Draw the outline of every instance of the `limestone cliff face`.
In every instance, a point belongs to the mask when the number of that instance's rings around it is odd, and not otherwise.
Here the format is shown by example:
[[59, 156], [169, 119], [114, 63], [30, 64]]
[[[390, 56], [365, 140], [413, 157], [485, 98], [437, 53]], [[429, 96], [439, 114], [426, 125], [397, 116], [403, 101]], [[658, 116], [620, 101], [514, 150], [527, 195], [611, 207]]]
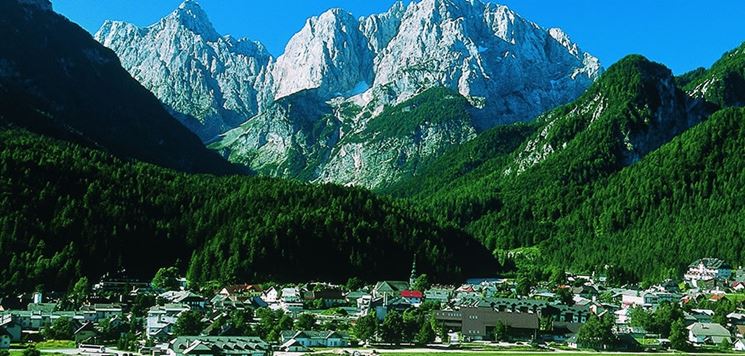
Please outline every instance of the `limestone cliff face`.
[[238, 125], [258, 113], [268, 100], [264, 86], [267, 66], [271, 58], [262, 44], [242, 39], [235, 39], [228, 36], [222, 37], [215, 31], [204, 12], [195, 1], [185, 1], [176, 11], [148, 28], [139, 28], [131, 24], [120, 22], [106, 22], [94, 37], [100, 42], [116, 52], [125, 68], [136, 79], [155, 94], [182, 123], [196, 133], [204, 140], [208, 140]]
[[[126, 68], [168, 106], [184, 123], [228, 158], [264, 174], [310, 180], [376, 187], [415, 171], [417, 167], [449, 147], [472, 139], [477, 133], [494, 125], [530, 120], [545, 111], [576, 99], [603, 72], [597, 59], [582, 50], [559, 29], [545, 29], [519, 16], [507, 7], [483, 3], [477, 0], [423, 0], [406, 5], [400, 1], [385, 13], [358, 18], [338, 8], [309, 19], [275, 61], [259, 43], [219, 36], [194, 0], [188, 0], [162, 21], [145, 29], [119, 22], [107, 22], [95, 37], [118, 54]], [[396, 127], [396, 122], [379, 118], [398, 106], [404, 110], [430, 89], [440, 90], [434, 101], [449, 95], [469, 102], [460, 121], [431, 118], [384, 137], [371, 134], [368, 126], [377, 120]], [[407, 115], [393, 115], [404, 121]]]
[[291, 39], [283, 54], [277, 60], [271, 71], [274, 79], [274, 96], [279, 99], [303, 90], [314, 89], [323, 97], [343, 96], [359, 84], [370, 82], [373, 76], [371, 63], [373, 55], [366, 39], [360, 29], [360, 23], [350, 14], [340, 9], [332, 9], [319, 16], [308, 19], [302, 30]]

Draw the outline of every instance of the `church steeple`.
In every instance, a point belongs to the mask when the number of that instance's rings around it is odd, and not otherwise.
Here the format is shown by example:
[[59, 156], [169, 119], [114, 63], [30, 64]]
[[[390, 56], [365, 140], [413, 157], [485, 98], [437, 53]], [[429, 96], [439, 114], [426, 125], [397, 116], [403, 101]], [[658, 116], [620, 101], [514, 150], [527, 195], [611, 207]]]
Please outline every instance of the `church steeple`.
[[416, 266], [416, 255], [414, 255], [409, 282], [410, 286], [410, 288], [413, 288], [413, 286], [418, 276], [417, 277]]

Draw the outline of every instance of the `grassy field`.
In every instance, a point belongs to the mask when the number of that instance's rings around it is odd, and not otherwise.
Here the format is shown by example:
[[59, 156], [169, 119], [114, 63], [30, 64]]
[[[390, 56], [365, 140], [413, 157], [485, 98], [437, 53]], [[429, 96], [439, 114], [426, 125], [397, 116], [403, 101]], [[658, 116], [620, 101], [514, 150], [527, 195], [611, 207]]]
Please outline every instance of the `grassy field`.
[[77, 347], [75, 341], [69, 340], [49, 340], [32, 344], [38, 349], [71, 349]]
[[[476, 351], [468, 352], [460, 352], [456, 351], [452, 352], [394, 352], [382, 350], [378, 352], [383, 355], [410, 356], [493, 356], [545, 356], [549, 355], [568, 356], [608, 355], [607, 356], [639, 355], [637, 353], [630, 352], [628, 353], [572, 352], [554, 352], [550, 351], [544, 352], [512, 352], [508, 351], [500, 352], [489, 352], [491, 351], [481, 352]], [[723, 354], [713, 353], [697, 353], [693, 354], [677, 353], [646, 353], [649, 355], [668, 355], [681, 356], [690, 355], [694, 356], [715, 355], [730, 355], [735, 353], [727, 353]]]

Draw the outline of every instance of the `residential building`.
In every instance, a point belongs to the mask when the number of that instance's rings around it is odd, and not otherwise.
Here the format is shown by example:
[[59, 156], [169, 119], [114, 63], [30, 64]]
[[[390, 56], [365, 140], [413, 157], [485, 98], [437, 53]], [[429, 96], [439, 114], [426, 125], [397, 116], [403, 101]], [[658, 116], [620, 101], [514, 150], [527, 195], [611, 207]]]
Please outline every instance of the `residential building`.
[[85, 321], [93, 321], [95, 322], [106, 319], [109, 319], [113, 317], [119, 317], [123, 316], [123, 311], [121, 305], [115, 304], [95, 304], [81, 307], [79, 311], [83, 314]]
[[382, 281], [377, 283], [373, 289], [372, 294], [374, 298], [391, 297], [398, 297], [402, 291], [409, 289], [410, 284], [405, 281]]
[[442, 304], [448, 302], [452, 296], [453, 292], [453, 288], [439, 287], [434, 287], [429, 289], [424, 292], [424, 299], [428, 301], [433, 301], [438, 302]]
[[709, 309], [692, 309], [689, 314], [694, 321], [695, 322], [704, 323], [704, 324], [713, 322], [714, 311]]
[[344, 347], [349, 346], [349, 339], [347, 335], [343, 333], [334, 331], [283, 331], [280, 335], [280, 341], [283, 345], [293, 340], [306, 348], [315, 347]]
[[39, 331], [44, 327], [51, 325], [56, 320], [60, 318], [68, 318], [78, 323], [79, 325], [85, 322], [85, 317], [82, 312], [68, 311], [55, 311], [51, 312], [47, 311], [21, 311], [9, 310], [11, 311], [6, 311], [1, 315], [11, 315], [20, 326], [24, 332], [34, 332]]
[[303, 300], [306, 302], [316, 302], [321, 301], [324, 307], [328, 308], [336, 306], [346, 304], [346, 299], [344, 295], [340, 289], [324, 289], [322, 290], [314, 290], [308, 291], [303, 293]]
[[679, 294], [666, 292], [652, 291], [625, 290], [621, 292], [621, 301], [623, 308], [635, 307], [636, 306], [644, 308], [652, 308], [664, 302], [678, 303], [682, 297]]
[[301, 295], [301, 294], [298, 288], [284, 288], [281, 292], [281, 301], [285, 303], [295, 303], [302, 302]]
[[728, 321], [728, 324], [732, 326], [739, 325], [745, 325], [745, 313], [740, 312], [742, 311], [736, 311], [738, 312], [733, 312], [727, 315], [726, 317]]
[[177, 304], [184, 304], [189, 306], [190, 308], [203, 310], [207, 303], [207, 299], [199, 295], [189, 291], [169, 291], [159, 295], [159, 298], [165, 299], [168, 303]]
[[572, 290], [572, 294], [576, 295], [589, 300], [594, 300], [599, 294], [598, 289], [593, 286], [585, 285], [581, 285], [583, 286], [573, 287]]
[[237, 297], [235, 296], [226, 296], [222, 294], [217, 294], [210, 300], [210, 304], [214, 310], [243, 310], [246, 308], [246, 304]]
[[376, 313], [376, 317], [380, 320], [384, 320], [389, 311], [396, 311], [402, 313], [407, 310], [415, 306], [407, 299], [402, 297], [396, 297], [394, 298], [379, 298], [372, 301], [370, 307], [374, 309]]
[[623, 325], [627, 324], [630, 320], [630, 312], [633, 308], [624, 308], [618, 310], [614, 312], [616, 325], [617, 324], [619, 324]]
[[300, 342], [294, 339], [289, 339], [291, 340], [287, 341], [280, 345], [279, 350], [285, 352], [300, 353], [304, 353], [309, 351], [309, 349], [301, 344]]
[[745, 270], [742, 266], [737, 268], [737, 269], [733, 271], [733, 276], [730, 277], [736, 282], [745, 283]]
[[263, 356], [272, 354], [270, 345], [263, 340], [257, 337], [227, 337], [221, 336], [213, 337], [199, 336], [197, 337], [179, 337], [169, 342], [167, 353], [168, 356], [181, 356], [190, 355], [219, 356], [223, 355], [238, 356]]
[[238, 284], [236, 285], [231, 285], [227, 286], [220, 290], [218, 294], [227, 297], [249, 297], [260, 296], [264, 290], [259, 285], [251, 284]]
[[745, 325], [736, 325], [735, 328], [735, 336], [739, 339], [745, 338]]
[[745, 351], [745, 342], [740, 338], [738, 338], [734, 344], [733, 346], [733, 350], [736, 351], [740, 352]]
[[146, 335], [148, 339], [167, 340], [172, 336], [172, 329], [180, 314], [192, 308], [185, 304], [167, 304], [162, 306], [154, 306], [149, 309], [146, 321]]
[[415, 305], [421, 304], [424, 296], [422, 292], [418, 291], [409, 290], [405, 290], [401, 292], [400, 296], [403, 298], [407, 299], [410, 304]]
[[288, 314], [294, 317], [295, 317], [304, 311], [304, 306], [302, 302], [281, 302], [280, 305], [281, 309], [285, 311]]
[[732, 341], [732, 335], [728, 330], [719, 324], [713, 323], [695, 323], [689, 326], [688, 325], [689, 334], [688, 338], [690, 342], [698, 345], [705, 344], [710, 344], [717, 345], [721, 344], [723, 340], [727, 340], [731, 345]]
[[732, 269], [730, 265], [719, 259], [715, 258], [704, 258], [696, 261], [689, 265], [687, 272], [684, 275], [684, 279], [692, 285], [697, 286], [700, 281], [710, 281], [714, 280], [719, 281], [723, 281], [729, 279], [732, 274]]
[[126, 271], [120, 271], [112, 274], [110, 273], [105, 274], [98, 283], [94, 284], [92, 288], [95, 293], [99, 293], [103, 292], [108, 293], [125, 294], [135, 289], [151, 287], [149, 282], [148, 282], [126, 276]]
[[267, 290], [262, 293], [261, 299], [268, 303], [275, 303], [279, 301], [280, 294], [278, 290], [276, 288], [272, 287], [271, 288]]

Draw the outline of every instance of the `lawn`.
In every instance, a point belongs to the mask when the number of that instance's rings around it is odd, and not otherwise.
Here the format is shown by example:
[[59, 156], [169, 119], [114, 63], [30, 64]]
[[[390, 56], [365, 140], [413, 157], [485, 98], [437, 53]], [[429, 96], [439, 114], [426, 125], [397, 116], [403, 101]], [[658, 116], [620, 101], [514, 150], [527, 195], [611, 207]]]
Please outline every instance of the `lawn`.
[[[408, 356], [493, 356], [545, 356], [549, 355], [568, 356], [608, 355], [609, 356], [637, 355], [633, 352], [627, 353], [605, 353], [583, 352], [553, 352], [549, 351], [545, 352], [511, 352], [507, 351], [501, 352], [478, 352], [476, 351], [468, 352], [396, 352], [381, 350], [378, 352], [383, 355]], [[668, 355], [683, 356], [688, 355], [683, 353], [650, 353], [650, 355]], [[725, 354], [701, 353], [697, 353], [695, 354], [689, 354], [694, 356], [713, 355], [727, 355]]]
[[738, 303], [745, 301], [745, 294], [743, 293], [737, 293], [735, 294], [728, 294], [727, 293], [726, 298], [733, 302]]
[[15, 344], [11, 346], [14, 348], [18, 348], [23, 349], [27, 347], [32, 346], [40, 350], [65, 349], [73, 349], [77, 347], [75, 341], [69, 340], [47, 340], [42, 342], [23, 344]]
[[69, 340], [46, 340], [48, 341], [39, 342], [34, 345], [38, 349], [69, 349], [77, 347], [75, 341]]

